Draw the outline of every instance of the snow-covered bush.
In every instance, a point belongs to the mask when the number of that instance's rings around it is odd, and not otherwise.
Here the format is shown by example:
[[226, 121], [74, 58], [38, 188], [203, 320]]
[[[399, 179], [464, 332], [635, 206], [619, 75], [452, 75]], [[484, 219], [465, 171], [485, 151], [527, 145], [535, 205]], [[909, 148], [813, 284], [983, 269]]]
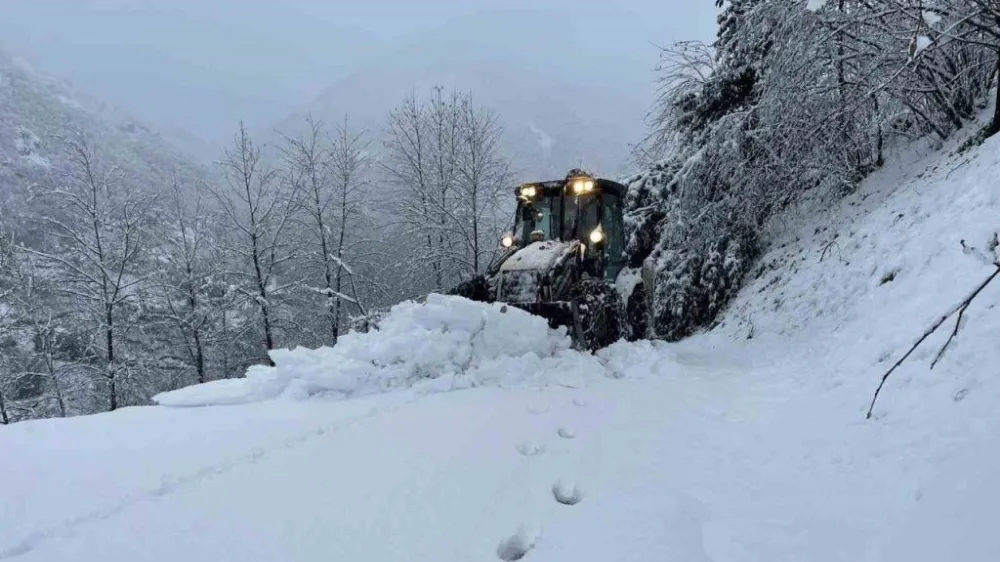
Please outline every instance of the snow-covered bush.
[[738, 290], [744, 276], [759, 253], [760, 247], [756, 231], [744, 222], [721, 220], [728, 215], [729, 200], [706, 202], [699, 198], [686, 198], [679, 188], [687, 180], [678, 173], [683, 167], [662, 164], [632, 178], [629, 183], [627, 227], [628, 240], [626, 249], [629, 263], [634, 267], [645, 264], [652, 268], [654, 278], [651, 290], [653, 332], [656, 336], [671, 340], [680, 339], [709, 324]]
[[[653, 267], [652, 313], [655, 335], [676, 340], [711, 322], [734, 293], [760, 249], [762, 227], [806, 192], [817, 189], [837, 194], [850, 192], [884, 161], [889, 144], [931, 134], [942, 140], [974, 116], [989, 91], [996, 62], [995, 50], [943, 31], [953, 25], [979, 37], [979, 30], [996, 29], [993, 4], [960, 0], [939, 4], [932, 15], [921, 20], [918, 6], [899, 0], [873, 4], [850, 2], [830, 3], [768, 2], [760, 0], [731, 0], [720, 5], [718, 34], [714, 43], [679, 42], [664, 50], [658, 70], [659, 95], [650, 115], [651, 133], [639, 156], [648, 168], [629, 180], [627, 252], [631, 268], [644, 263]], [[906, 52], [907, 37], [922, 37], [920, 50]]]

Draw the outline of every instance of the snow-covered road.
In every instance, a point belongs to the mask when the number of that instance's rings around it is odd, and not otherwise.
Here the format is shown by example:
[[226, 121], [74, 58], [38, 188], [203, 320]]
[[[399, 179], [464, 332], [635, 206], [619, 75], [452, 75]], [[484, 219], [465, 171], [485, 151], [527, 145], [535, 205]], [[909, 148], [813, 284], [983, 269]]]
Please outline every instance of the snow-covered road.
[[[420, 397], [393, 394], [357, 401], [288, 403], [278, 402], [202, 409], [156, 410], [158, 414], [139, 416], [141, 410], [91, 418], [105, 423], [64, 425], [78, 443], [106, 443], [103, 451], [87, 447], [54, 451], [31, 430], [17, 446], [20, 454], [39, 461], [30, 467], [23, 458], [16, 464], [33, 474], [31, 492], [44, 491], [49, 497], [20, 498], [20, 510], [7, 510], [1, 527], [0, 559], [37, 560], [463, 560], [515, 558], [519, 549], [532, 548], [546, 527], [584, 504], [639, 484], [666, 432], [683, 433], [685, 406], [708, 399], [724, 399], [720, 381], [707, 378], [697, 383], [676, 378], [644, 381], [607, 379], [585, 388], [485, 388]], [[130, 444], [146, 444], [130, 452]]]

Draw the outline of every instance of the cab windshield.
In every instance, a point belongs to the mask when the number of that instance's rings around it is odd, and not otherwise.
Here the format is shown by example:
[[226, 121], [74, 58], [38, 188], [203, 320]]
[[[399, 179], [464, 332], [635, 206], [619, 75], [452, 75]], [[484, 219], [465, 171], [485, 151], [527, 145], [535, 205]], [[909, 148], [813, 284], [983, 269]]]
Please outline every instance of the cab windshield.
[[543, 239], [563, 239], [562, 225], [563, 208], [562, 204], [563, 196], [550, 196], [540, 198], [529, 203], [521, 202], [518, 205], [515, 227], [515, 236], [526, 244], [532, 241], [532, 233], [537, 231], [541, 233]]
[[[602, 277], [614, 278], [624, 265], [623, 210], [621, 196], [617, 192], [605, 191], [580, 195], [569, 194], [564, 190], [547, 190], [528, 200], [520, 198], [516, 211], [513, 235], [519, 245], [526, 246], [537, 240], [579, 241], [589, 248], [588, 259], [601, 256], [595, 263]], [[592, 237], [599, 228], [598, 241], [596, 247]], [[598, 247], [602, 249], [599, 254], [592, 253]]]
[[599, 196], [578, 197], [572, 196], [551, 196], [540, 198], [529, 203], [519, 202], [514, 232], [518, 239], [526, 243], [532, 241], [532, 233], [539, 231], [544, 239], [572, 240], [576, 239], [583, 240], [600, 223]]

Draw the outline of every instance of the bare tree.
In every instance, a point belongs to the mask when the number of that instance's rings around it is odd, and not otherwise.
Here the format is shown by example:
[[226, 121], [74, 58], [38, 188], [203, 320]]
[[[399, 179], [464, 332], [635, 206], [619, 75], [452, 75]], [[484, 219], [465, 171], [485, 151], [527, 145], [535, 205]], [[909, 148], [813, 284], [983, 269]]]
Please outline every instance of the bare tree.
[[[344, 123], [338, 127], [332, 143], [331, 154], [336, 222], [338, 226], [335, 243], [331, 249], [333, 255], [328, 257], [334, 263], [336, 272], [333, 293], [336, 297], [336, 307], [333, 317], [338, 327], [342, 321], [342, 303], [346, 301], [355, 306], [361, 315], [366, 315], [366, 309], [358, 289], [355, 271], [348, 262], [362, 257], [357, 250], [364, 241], [359, 235], [365, 220], [364, 198], [371, 192], [371, 174], [372, 158], [369, 150], [370, 144], [363, 132], [352, 132], [345, 117]], [[345, 276], [350, 285], [351, 297], [344, 296]]]
[[[0, 423], [6, 424], [19, 419], [67, 415], [67, 399], [62, 378], [65, 368], [57, 362], [58, 344], [64, 338], [59, 319], [68, 315], [68, 311], [58, 311], [49, 305], [51, 289], [36, 269], [29, 256], [15, 247], [11, 235], [0, 230], [0, 348], [3, 352], [0, 356]], [[15, 400], [15, 406], [9, 409], [7, 401], [9, 395]], [[55, 408], [49, 407], [50, 398], [55, 401]]]
[[413, 95], [408, 97], [390, 114], [386, 140], [387, 158], [383, 166], [396, 190], [394, 211], [407, 237], [421, 241], [422, 251], [414, 252], [414, 269], [418, 272], [430, 270], [429, 280], [424, 282], [428, 291], [439, 290], [482, 269], [488, 240], [494, 236], [495, 220], [502, 187], [510, 178], [509, 165], [501, 152], [502, 128], [496, 115], [489, 111], [475, 106], [469, 95], [454, 93], [446, 97], [440, 88], [435, 88], [429, 100], [423, 103]]
[[69, 170], [51, 193], [52, 212], [41, 217], [51, 228], [55, 249], [47, 252], [31, 250], [59, 271], [60, 290], [74, 300], [102, 342], [91, 350], [102, 366], [101, 371], [107, 382], [108, 410], [115, 410], [119, 403], [117, 383], [119, 375], [127, 371], [129, 365], [119, 361], [121, 336], [130, 328], [132, 320], [124, 315], [124, 308], [134, 299], [136, 287], [145, 280], [135, 269], [143, 249], [152, 198], [143, 195], [126, 181], [125, 175], [119, 169], [104, 166], [86, 137], [80, 136], [69, 142]]
[[503, 129], [496, 114], [489, 110], [475, 107], [467, 98], [461, 106], [458, 155], [456, 165], [456, 189], [460, 211], [455, 218], [467, 217], [462, 232], [466, 234], [464, 241], [472, 259], [471, 268], [465, 272], [472, 275], [480, 273], [489, 260], [484, 258], [499, 247], [502, 210], [501, 203], [504, 199], [504, 192], [512, 178], [509, 161], [501, 155], [501, 144]]
[[[387, 158], [382, 165], [390, 180], [396, 187], [397, 193], [393, 200], [394, 212], [403, 227], [405, 234], [420, 241], [419, 245], [407, 253], [416, 261], [429, 264], [433, 272], [428, 289], [439, 289], [444, 283], [438, 253], [437, 233], [434, 224], [435, 191], [432, 173], [432, 136], [427, 129], [426, 109], [412, 92], [390, 113], [386, 131]], [[419, 285], [428, 285], [427, 281], [420, 280]]]
[[[350, 130], [346, 119], [336, 130], [333, 138], [329, 138], [322, 123], [308, 115], [305, 119], [306, 131], [299, 137], [286, 137], [286, 145], [283, 151], [289, 176], [299, 195], [297, 199], [306, 219], [305, 229], [313, 247], [305, 261], [321, 276], [321, 285], [313, 289], [324, 296], [330, 342], [336, 345], [344, 318], [343, 310], [345, 302], [356, 307], [363, 315], [365, 308], [358, 290], [354, 269], [347, 263], [354, 257], [347, 254], [358, 241], [359, 228], [364, 221], [363, 197], [370, 189], [371, 158], [368, 151], [369, 144], [362, 133], [355, 133]], [[343, 289], [348, 282], [351, 287], [351, 297]]]
[[[0, 223], [0, 348], [5, 348], [16, 343], [7, 341], [8, 337], [13, 333], [15, 321], [14, 317], [13, 298], [18, 282], [14, 264], [14, 248], [13, 237]], [[10, 420], [6, 405], [5, 394], [10, 368], [10, 354], [5, 352], [0, 357], [0, 424], [9, 424]]]
[[[263, 162], [260, 148], [255, 145], [246, 126], [241, 122], [233, 142], [221, 164], [225, 174], [225, 182], [221, 189], [213, 189], [222, 209], [223, 214], [235, 231], [234, 242], [227, 245], [227, 251], [237, 257], [242, 267], [233, 273], [241, 282], [236, 286], [241, 294], [256, 306], [260, 316], [265, 352], [276, 348], [276, 299], [296, 285], [296, 281], [281, 283], [282, 268], [293, 256], [286, 234], [294, 210], [293, 190], [283, 184], [275, 171]], [[273, 363], [268, 356], [267, 363]]]
[[[30, 385], [34, 383], [40, 392], [40, 399], [36, 405], [36, 410], [27, 417], [48, 417], [54, 414], [59, 417], [66, 417], [69, 410], [69, 401], [74, 398], [78, 400], [84, 389], [80, 388], [81, 379], [70, 375], [81, 371], [86, 372], [87, 368], [79, 365], [63, 351], [69, 337], [65, 328], [72, 311], [50, 304], [54, 291], [53, 283], [37, 270], [36, 265], [26, 258], [19, 266], [20, 281], [16, 295], [17, 303], [22, 312], [22, 326], [25, 333], [31, 337], [32, 349], [25, 359], [20, 377]], [[55, 402], [54, 408], [49, 404], [51, 400]]]
[[214, 326], [218, 323], [219, 308], [226, 303], [219, 302], [221, 290], [215, 286], [220, 276], [219, 256], [214, 254], [213, 217], [205, 207], [200, 193], [193, 193], [184, 189], [175, 175], [172, 180], [170, 193], [163, 208], [162, 241], [158, 250], [161, 266], [156, 285], [158, 299], [156, 315], [169, 325], [194, 372], [196, 381], [202, 383], [208, 380], [206, 365], [209, 346], [213, 339]]

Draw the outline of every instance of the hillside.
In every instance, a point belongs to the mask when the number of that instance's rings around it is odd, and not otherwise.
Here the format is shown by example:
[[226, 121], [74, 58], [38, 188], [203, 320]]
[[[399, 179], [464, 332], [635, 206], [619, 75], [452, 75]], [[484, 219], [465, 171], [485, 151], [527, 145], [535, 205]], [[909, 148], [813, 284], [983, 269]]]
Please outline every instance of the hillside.
[[871, 421], [864, 416], [879, 378], [933, 322], [996, 269], [961, 251], [960, 240], [981, 247], [1000, 229], [999, 138], [966, 152], [916, 145], [899, 152], [846, 199], [813, 198], [772, 223], [771, 248], [715, 329], [673, 345], [661, 342], [618, 343], [592, 357], [571, 351], [565, 335], [518, 311], [442, 297], [397, 306], [379, 332], [350, 335], [333, 350], [276, 352], [276, 368], [255, 367], [246, 379], [196, 386], [157, 397], [162, 405], [74, 419], [36, 421], [0, 428], [0, 450], [14, 451], [5, 464], [15, 479], [0, 490], [0, 559], [31, 561], [98, 558], [114, 560], [524, 560], [542, 562], [603, 560], [973, 562], [997, 560], [1000, 544], [992, 529], [1000, 487], [997, 429], [1000, 284], [987, 287], [968, 309], [958, 338], [933, 371], [927, 367], [952, 327], [948, 322], [889, 378]]
[[0, 51], [0, 200], [7, 209], [24, 210], [30, 189], [51, 172], [61, 170], [65, 159], [65, 140], [83, 132], [99, 151], [102, 159], [120, 168], [139, 185], [149, 186], [160, 183], [174, 171], [186, 178], [202, 177], [207, 173], [160, 135], [138, 121], [110, 106], [92, 98], [64, 82], [41, 73], [16, 56]]
[[316, 100], [298, 109], [274, 128], [283, 131], [295, 130], [305, 113], [311, 113], [329, 123], [338, 123], [348, 114], [353, 127], [368, 131], [373, 138], [379, 139], [391, 110], [411, 91], [425, 96], [436, 85], [473, 93], [475, 102], [496, 112], [505, 128], [504, 150], [513, 160], [521, 178], [534, 180], [563, 177], [569, 169], [583, 165], [600, 174], [611, 176], [622, 173], [631, 145], [641, 140], [645, 101], [618, 89], [612, 84], [581, 84], [580, 79], [570, 80], [540, 68], [509, 62], [464, 60], [457, 54], [450, 59], [415, 63], [409, 58], [398, 58], [350, 75], [331, 84]]

